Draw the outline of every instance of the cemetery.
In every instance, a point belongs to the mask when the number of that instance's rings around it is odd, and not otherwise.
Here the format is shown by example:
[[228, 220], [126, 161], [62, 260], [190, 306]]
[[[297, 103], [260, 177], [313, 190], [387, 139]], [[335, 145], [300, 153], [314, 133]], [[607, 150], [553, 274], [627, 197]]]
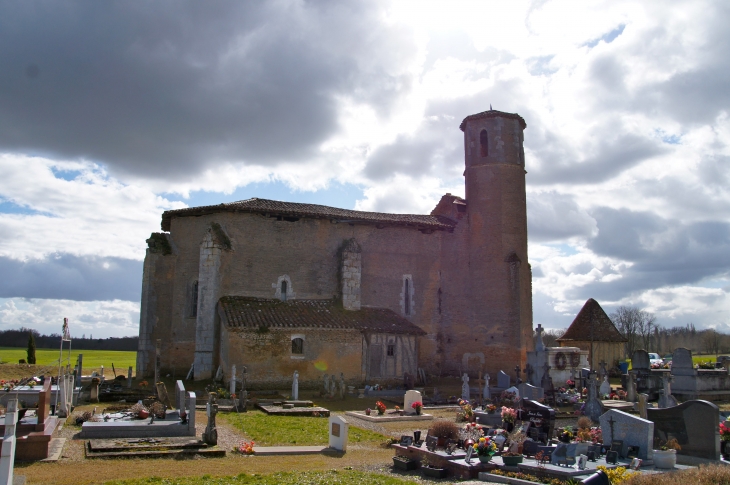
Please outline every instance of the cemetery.
[[698, 398], [723, 396], [727, 367], [704, 371], [693, 367], [689, 350], [677, 349], [670, 369], [651, 369], [646, 351], [636, 351], [629, 371], [610, 382], [604, 361], [594, 370], [585, 351], [568, 347], [547, 348], [541, 345], [541, 329], [538, 325], [535, 349], [524, 368], [501, 371], [495, 376], [480, 372], [475, 376], [464, 373], [459, 379], [420, 375], [384, 385], [374, 382], [355, 388], [323, 375], [322, 389], [300, 389], [296, 371], [290, 378], [291, 387], [280, 391], [248, 389], [246, 366], [217, 372], [219, 380], [203, 381], [164, 378], [157, 369], [153, 386], [129, 372], [108, 381], [99, 371], [85, 377], [82, 372], [83, 355], [79, 355], [73, 370], [69, 364], [57, 375], [41, 375], [4, 383], [0, 432], [4, 435], [0, 483], [11, 483], [16, 474], [28, 483], [103, 483], [93, 478], [81, 481], [63, 478], [71, 469], [116, 468], [115, 463], [135, 463], [119, 477], [143, 476], [139, 470], [156, 459], [154, 467], [178, 466], [195, 475], [223, 467], [231, 473], [271, 473], [274, 460], [286, 460], [289, 470], [306, 469], [313, 463], [347, 463], [346, 468], [375, 469], [398, 480], [418, 479], [508, 483], [575, 483], [606, 478], [618, 483], [631, 474], [690, 473], [701, 465], [726, 466], [730, 439], [729, 406]]

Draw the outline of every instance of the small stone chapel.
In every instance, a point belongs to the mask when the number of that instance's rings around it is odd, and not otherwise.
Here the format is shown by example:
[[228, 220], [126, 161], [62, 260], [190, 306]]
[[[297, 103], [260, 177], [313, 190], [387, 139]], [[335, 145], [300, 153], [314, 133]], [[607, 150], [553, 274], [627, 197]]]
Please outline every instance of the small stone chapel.
[[343, 374], [349, 385], [402, 380], [406, 374], [416, 376], [420, 367], [428, 373], [447, 375], [490, 373], [526, 364], [526, 353], [533, 348], [531, 270], [528, 259], [523, 133], [526, 121], [516, 114], [490, 110], [465, 117], [459, 127], [464, 135], [465, 198], [446, 193], [430, 214], [394, 214], [349, 210], [319, 205], [284, 202], [255, 198], [229, 203], [167, 211], [162, 214], [161, 233], [151, 234], [144, 264], [137, 373], [150, 376], [154, 371], [156, 341], [161, 340], [161, 372], [186, 375], [192, 364], [195, 379], [210, 379], [220, 366], [226, 373], [232, 364], [247, 367], [247, 382], [257, 386], [289, 386], [293, 372], [298, 370], [300, 385], [313, 387], [327, 373]]

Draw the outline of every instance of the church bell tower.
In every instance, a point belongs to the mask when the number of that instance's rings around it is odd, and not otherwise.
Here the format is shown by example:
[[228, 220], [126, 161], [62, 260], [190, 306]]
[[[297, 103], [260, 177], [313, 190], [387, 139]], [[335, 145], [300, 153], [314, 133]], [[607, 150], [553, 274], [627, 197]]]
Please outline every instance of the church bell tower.
[[469, 264], [468, 268], [471, 323], [478, 338], [460, 344], [466, 351], [483, 352], [487, 357], [486, 370], [491, 373], [501, 369], [513, 376], [515, 365], [525, 368], [526, 352], [533, 349], [531, 268], [528, 262], [525, 174], [525, 158], [523, 146], [523, 131], [527, 125], [520, 115], [491, 110], [468, 116], [459, 127], [464, 133], [466, 199], [469, 226], [467, 240]]

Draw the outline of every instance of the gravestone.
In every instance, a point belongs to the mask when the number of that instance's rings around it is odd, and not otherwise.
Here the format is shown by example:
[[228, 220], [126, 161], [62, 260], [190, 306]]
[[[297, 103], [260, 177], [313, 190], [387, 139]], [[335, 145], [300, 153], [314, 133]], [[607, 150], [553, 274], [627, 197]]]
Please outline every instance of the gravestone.
[[[154, 385], [159, 381], [160, 377], [161, 361], [161, 357], [160, 353], [161, 349], [161, 339], [156, 339], [155, 350], [155, 356], [154, 379]], [[102, 364], [101, 369], [101, 375], [104, 376], [104, 368]]]
[[156, 385], [157, 393], [159, 400], [169, 408], [171, 404], [164, 382], [159, 381]]
[[485, 374], [484, 378], [485, 380], [485, 385], [483, 391], [483, 399], [488, 400], [486, 399], [491, 399], [491, 395], [489, 385], [490, 378], [489, 374]]
[[598, 422], [602, 412], [602, 405], [597, 396], [597, 382], [595, 378], [595, 373], [591, 372], [588, 378], [588, 396], [584, 408], [584, 414], [594, 422]]
[[638, 397], [638, 408], [639, 416], [643, 419], [648, 419], [647, 413], [648, 403], [648, 398], [649, 398], [648, 394], [640, 393]]
[[537, 334], [536, 338], [535, 349], [536, 352], [541, 352], [545, 351], [545, 346], [543, 340], [542, 331], [543, 333], [544, 329], [541, 325], [542, 324], [538, 324], [536, 329], [535, 330], [536, 334]]
[[518, 419], [524, 421], [530, 421], [532, 429], [538, 429], [538, 440], [546, 442], [553, 434], [555, 423], [555, 411], [551, 408], [533, 400], [525, 399], [522, 403], [522, 408], [518, 410]]
[[81, 378], [83, 374], [83, 354], [78, 354], [78, 372], [77, 374], [78, 378], [78, 382], [81, 382]]
[[612, 409], [600, 416], [600, 424], [604, 443], [611, 443], [614, 441], [623, 441], [622, 450], [619, 454], [625, 457], [628, 450], [628, 446], [638, 446], [639, 450], [638, 457], [645, 461], [653, 460], [653, 450], [654, 422], [634, 416], [619, 410]]
[[325, 394], [329, 394], [329, 375], [325, 373], [323, 377], [324, 389]]
[[415, 402], [422, 402], [422, 396], [420, 392], [415, 390], [409, 390], [405, 392], [404, 403], [404, 414], [416, 414], [415, 409], [412, 408], [412, 404]]
[[697, 373], [692, 360], [692, 352], [685, 348], [677, 348], [673, 353], [671, 370], [671, 374], [675, 376], [695, 376]]
[[604, 375], [602, 379], [602, 382], [599, 390], [600, 396], [601, 399], [605, 396], [610, 395], [611, 389], [611, 387], [608, 379], [608, 375]]
[[128, 370], [127, 382], [127, 386], [130, 390], [132, 388], [133, 380], [133, 367], [129, 365]]
[[231, 375], [229, 385], [229, 393], [231, 394], [231, 398], [233, 398], [233, 396], [236, 392], [236, 366], [234, 363], [231, 368]]
[[202, 436], [202, 440], [207, 444], [213, 446], [217, 445], [217, 432], [215, 418], [218, 411], [218, 406], [216, 402], [216, 392], [210, 392], [208, 402], [206, 408], [206, 414], [208, 418], [208, 422], [205, 430]]
[[678, 454], [718, 460], [720, 459], [719, 408], [711, 402], [700, 400], [692, 400], [670, 408], [662, 409], [647, 409], [648, 418], [654, 425], [654, 438], [661, 443], [675, 437], [682, 448]]
[[91, 380], [90, 391], [90, 395], [89, 400], [93, 403], [99, 403], [99, 393], [100, 379], [94, 376]]
[[650, 370], [651, 366], [650, 363], [650, 359], [648, 354], [645, 350], [639, 349], [634, 351], [632, 358], [631, 364], [634, 371], [643, 370]]
[[504, 390], [510, 387], [510, 380], [509, 376], [503, 371], [501, 369], [497, 375], [497, 386], [500, 390]]
[[335, 374], [333, 374], [330, 381], [330, 386], [329, 395], [333, 397], [335, 396], [336, 392], [337, 382]]
[[196, 414], [195, 409], [197, 398], [195, 392], [187, 392], [186, 416], [188, 424], [188, 429], [191, 430], [193, 435], [195, 434]]
[[220, 365], [219, 365], [216, 371], [214, 379], [217, 382], [221, 382], [222, 384], [224, 376], [223, 371]]
[[13, 484], [13, 480], [16, 439], [16, 426], [18, 419], [17, 408], [18, 410], [18, 400], [15, 398], [7, 402], [7, 408], [5, 416], [5, 430], [0, 451], [0, 482], [3, 481], [9, 485]]
[[299, 373], [298, 371], [294, 371], [293, 378], [291, 394], [293, 400], [295, 400], [295, 401], [299, 399], [298, 395], [299, 387]]
[[534, 386], [528, 383], [523, 383], [518, 386], [519, 394], [523, 399], [536, 400], [544, 399], [544, 392], [543, 388]]
[[673, 380], [673, 376], [669, 375], [668, 373], [664, 373], [662, 377], [663, 386], [663, 390], [662, 394], [659, 399], [658, 404], [658, 408], [667, 408], [672, 407], [677, 405], [678, 403], [675, 397], [671, 393], [671, 381]]
[[340, 375], [339, 386], [339, 391], [340, 399], [344, 400], [345, 399], [346, 391], [346, 385], [344, 375], [341, 371]]
[[341, 451], [346, 451], [349, 431], [349, 423], [342, 416], [332, 415], [329, 418], [329, 447]]
[[469, 377], [465, 372], [462, 377], [462, 399], [469, 401], [470, 400], [470, 396]]
[[175, 405], [178, 410], [181, 413], [185, 411], [185, 402], [186, 394], [183, 382], [182, 380], [177, 380], [175, 388]]

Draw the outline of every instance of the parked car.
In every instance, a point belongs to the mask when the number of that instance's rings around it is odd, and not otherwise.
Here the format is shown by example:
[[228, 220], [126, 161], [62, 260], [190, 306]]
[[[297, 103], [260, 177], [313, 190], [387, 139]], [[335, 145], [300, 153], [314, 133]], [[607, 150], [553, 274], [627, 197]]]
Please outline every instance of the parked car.
[[648, 353], [649, 358], [650, 360], [650, 364], [654, 364], [663, 365], [664, 362], [662, 358], [656, 353]]

